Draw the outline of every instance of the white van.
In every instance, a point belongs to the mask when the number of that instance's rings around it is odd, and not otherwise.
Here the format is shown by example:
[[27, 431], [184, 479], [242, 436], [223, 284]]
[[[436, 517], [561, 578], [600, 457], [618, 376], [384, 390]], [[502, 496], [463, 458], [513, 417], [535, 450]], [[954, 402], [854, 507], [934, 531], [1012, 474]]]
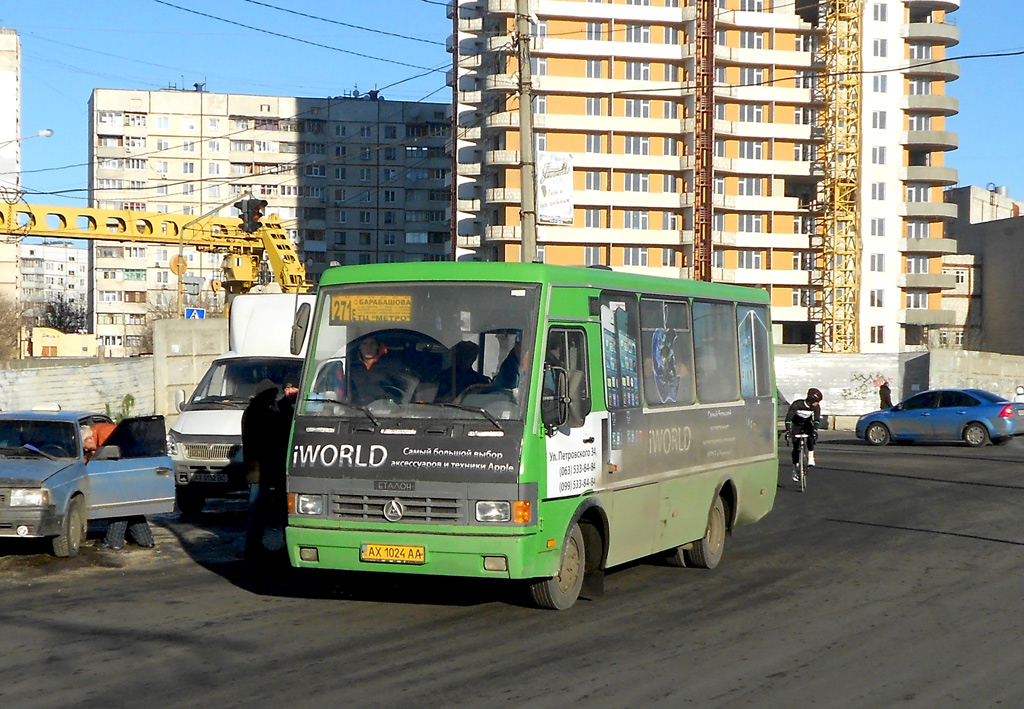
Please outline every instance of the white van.
[[275, 294], [249, 294], [235, 297], [230, 306], [229, 325], [229, 350], [215, 359], [188, 400], [183, 389], [177, 392], [179, 415], [168, 433], [168, 451], [173, 459], [178, 510], [187, 515], [199, 514], [208, 497], [221, 497], [247, 489], [241, 451], [241, 416], [262, 380], [271, 380], [280, 390], [288, 382], [299, 384], [304, 352], [294, 356], [290, 350], [291, 331], [295, 312], [302, 303], [313, 304], [314, 295]]

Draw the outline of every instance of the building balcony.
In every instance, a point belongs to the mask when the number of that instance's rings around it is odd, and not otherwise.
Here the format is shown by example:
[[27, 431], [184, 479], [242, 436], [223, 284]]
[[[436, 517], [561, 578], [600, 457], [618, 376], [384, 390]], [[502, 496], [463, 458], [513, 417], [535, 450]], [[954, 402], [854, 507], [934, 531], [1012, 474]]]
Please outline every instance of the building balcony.
[[920, 274], [899, 274], [897, 284], [901, 288], [936, 291], [941, 290], [949, 290], [955, 288], [956, 284], [955, 279], [955, 275], [951, 274], [937, 273], [924, 273]]
[[518, 81], [515, 76], [508, 74], [490, 74], [483, 77], [483, 91], [492, 91], [509, 92], [518, 91]]
[[960, 77], [960, 67], [958, 62], [951, 60], [919, 59], [912, 59], [902, 72], [910, 78], [932, 78], [947, 81], [954, 81]]
[[490, 188], [485, 191], [485, 203], [490, 204], [520, 204], [522, 197], [521, 189], [515, 188]]
[[957, 243], [955, 239], [935, 238], [914, 238], [900, 240], [900, 251], [906, 253], [918, 255], [932, 255], [957, 254]]
[[907, 325], [951, 325], [955, 324], [956, 314], [954, 310], [932, 309], [909, 309], [905, 310], [901, 310], [897, 320]]
[[520, 155], [519, 151], [507, 150], [495, 150], [484, 152], [484, 160], [485, 164], [490, 165], [519, 166], [520, 162]]
[[900, 109], [915, 113], [924, 113], [949, 116], [959, 113], [959, 102], [957, 98], [947, 95], [908, 95], [900, 98]]
[[929, 150], [944, 151], [955, 150], [958, 146], [958, 134], [950, 131], [926, 130], [917, 130], [913, 131], [900, 131], [900, 143], [910, 148]]
[[955, 204], [939, 202], [903, 202], [898, 207], [898, 214], [902, 217], [932, 221], [957, 219], [958, 209]]
[[905, 4], [910, 8], [915, 8], [938, 9], [948, 12], [954, 12], [960, 8], [960, 0], [904, 0]]
[[930, 23], [922, 23], [902, 24], [900, 30], [900, 36], [910, 42], [917, 43], [928, 43], [939, 44], [949, 47], [958, 45], [960, 37], [960, 31], [958, 27], [947, 23], [932, 22]]
[[473, 213], [479, 212], [481, 207], [481, 203], [479, 199], [459, 199], [456, 204], [456, 208], [458, 212]]
[[939, 166], [908, 166], [899, 169], [899, 177], [902, 181], [921, 183], [926, 183], [934, 185], [952, 185], [958, 183], [958, 171], [954, 168]]
[[521, 240], [520, 231], [520, 227], [514, 226], [500, 225], [502, 226], [488, 226], [484, 228], [483, 239], [487, 241], [512, 242]]

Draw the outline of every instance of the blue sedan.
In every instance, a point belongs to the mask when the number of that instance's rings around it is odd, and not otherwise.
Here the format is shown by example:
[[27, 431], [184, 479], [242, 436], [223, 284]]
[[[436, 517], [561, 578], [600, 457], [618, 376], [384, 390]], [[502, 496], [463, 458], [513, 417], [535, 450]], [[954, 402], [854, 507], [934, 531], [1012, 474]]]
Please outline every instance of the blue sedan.
[[856, 436], [872, 445], [883, 446], [892, 441], [912, 442], [917, 441], [944, 442], [960, 440], [975, 448], [990, 442], [1000, 445], [1010, 442], [1014, 436], [1024, 434], [1024, 403], [1013, 403], [999, 395], [981, 389], [943, 389], [926, 391], [910, 397], [894, 407], [864, 415], [857, 421]]

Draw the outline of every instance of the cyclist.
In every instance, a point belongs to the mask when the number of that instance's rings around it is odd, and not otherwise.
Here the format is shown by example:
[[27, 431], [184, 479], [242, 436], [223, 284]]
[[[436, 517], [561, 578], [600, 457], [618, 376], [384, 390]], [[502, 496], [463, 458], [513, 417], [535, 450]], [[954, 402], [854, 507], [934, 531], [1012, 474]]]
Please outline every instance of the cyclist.
[[[808, 390], [805, 399], [794, 401], [790, 406], [785, 418], [786, 431], [792, 442], [792, 460], [794, 467], [793, 480], [799, 482], [799, 473], [798, 466], [801, 442], [805, 440], [807, 448], [807, 466], [815, 466], [814, 448], [817, 435], [816, 430], [820, 422], [820, 403], [823, 397], [821, 391], [813, 387]], [[808, 434], [807, 439], [797, 439], [794, 434]]]

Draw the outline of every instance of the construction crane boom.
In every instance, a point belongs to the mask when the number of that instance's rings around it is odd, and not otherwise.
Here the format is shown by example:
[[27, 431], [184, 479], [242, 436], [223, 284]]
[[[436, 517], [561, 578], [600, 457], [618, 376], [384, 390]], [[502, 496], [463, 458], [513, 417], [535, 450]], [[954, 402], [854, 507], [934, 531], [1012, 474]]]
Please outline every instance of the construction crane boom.
[[30, 237], [112, 241], [190, 247], [202, 252], [224, 253], [222, 285], [229, 294], [246, 293], [261, 282], [261, 265], [265, 254], [270, 273], [283, 292], [298, 293], [309, 290], [304, 267], [297, 256], [295, 247], [275, 215], [265, 218], [257, 231], [250, 233], [242, 232], [239, 218], [205, 217], [197, 218], [187, 215], [16, 203], [0, 207], [0, 234], [9, 240]]

